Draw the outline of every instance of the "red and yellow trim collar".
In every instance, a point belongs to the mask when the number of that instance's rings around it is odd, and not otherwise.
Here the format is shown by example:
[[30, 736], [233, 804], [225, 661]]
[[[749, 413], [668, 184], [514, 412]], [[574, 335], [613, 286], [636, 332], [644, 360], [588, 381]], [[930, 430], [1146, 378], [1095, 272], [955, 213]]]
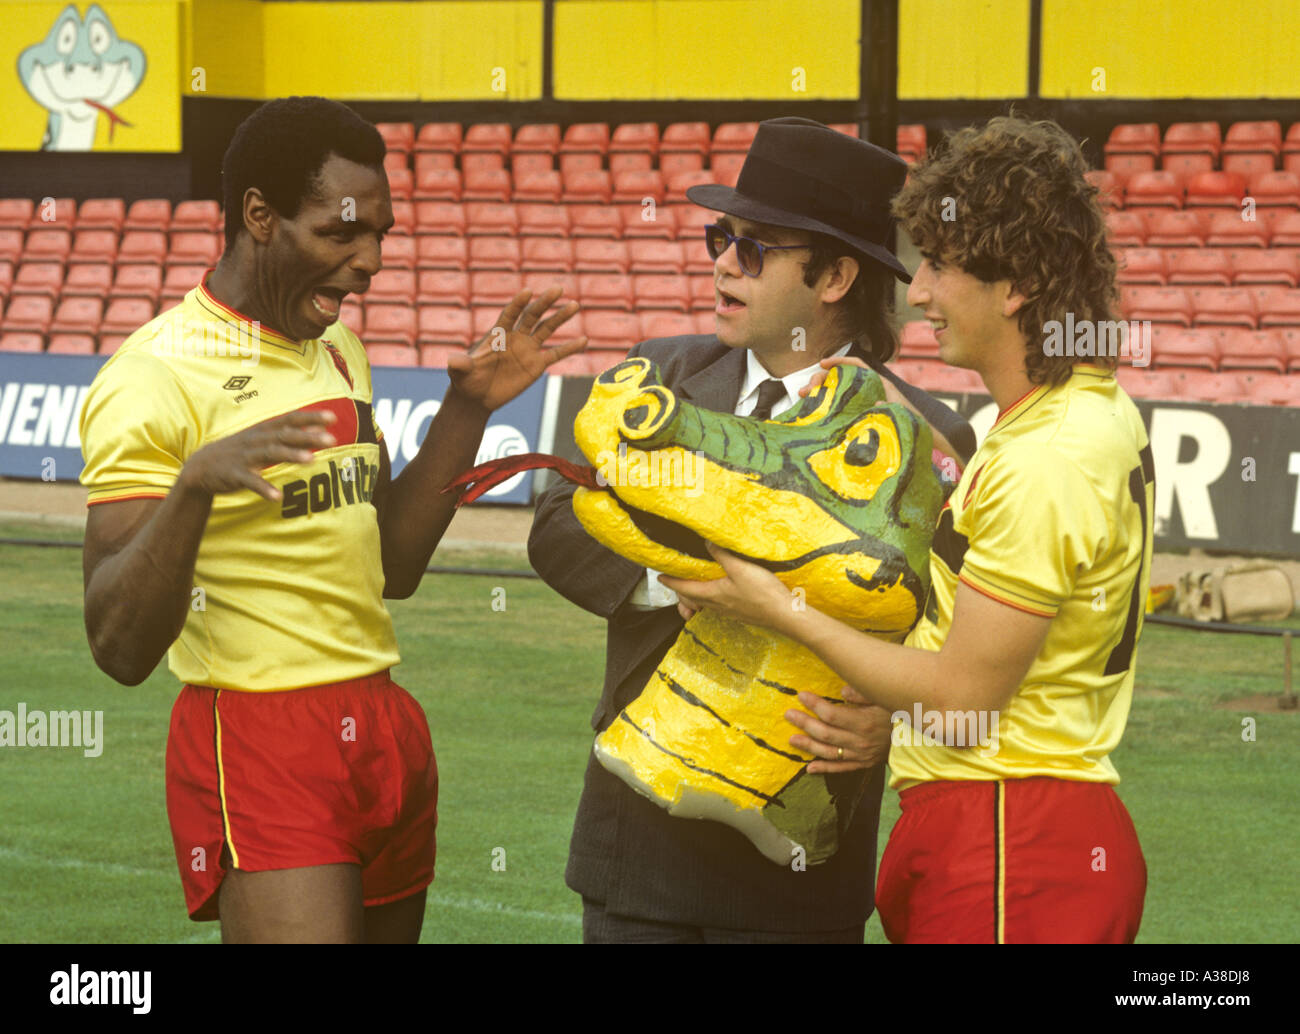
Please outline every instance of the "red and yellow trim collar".
[[[246, 315], [218, 300], [206, 287], [206, 282], [215, 267], [210, 267], [205, 272], [196, 290], [197, 303], [215, 318], [231, 323], [251, 327], [256, 321]], [[295, 341], [275, 330], [259, 323], [258, 327], [259, 339], [263, 344], [270, 344], [290, 350], [299, 355], [306, 354], [306, 342]]]

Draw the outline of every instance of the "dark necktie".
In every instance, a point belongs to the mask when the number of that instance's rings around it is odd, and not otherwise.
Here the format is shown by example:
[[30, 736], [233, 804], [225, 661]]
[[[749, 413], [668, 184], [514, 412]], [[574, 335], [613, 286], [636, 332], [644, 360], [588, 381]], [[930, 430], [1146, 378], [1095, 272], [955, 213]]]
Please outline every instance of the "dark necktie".
[[754, 419], [766, 420], [771, 418], [773, 408], [777, 401], [784, 399], [786, 395], [786, 390], [782, 380], [770, 379], [759, 385], [758, 402], [751, 415]]

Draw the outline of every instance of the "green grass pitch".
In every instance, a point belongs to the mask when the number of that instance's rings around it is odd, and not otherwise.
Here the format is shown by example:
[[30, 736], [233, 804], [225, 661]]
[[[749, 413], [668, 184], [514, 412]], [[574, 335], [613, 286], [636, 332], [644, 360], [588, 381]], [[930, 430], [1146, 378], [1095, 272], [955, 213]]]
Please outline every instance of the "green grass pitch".
[[[603, 622], [569, 604], [537, 580], [431, 574], [413, 599], [391, 604], [404, 659], [394, 677], [425, 705], [441, 776], [438, 875], [431, 889], [423, 936], [425, 942], [571, 942], [581, 940], [580, 901], [563, 884], [563, 869], [590, 738], [588, 722], [602, 677]], [[163, 757], [170, 711], [178, 686], [164, 665], [139, 687], [123, 688], [95, 669], [84, 637], [80, 550], [0, 546], [0, 709], [98, 709], [104, 712], [103, 755], [88, 759], [75, 749], [0, 748], [0, 942], [212, 942], [220, 939], [217, 924], [193, 924], [186, 916], [164, 808]], [[1139, 648], [1137, 693], [1125, 737], [1114, 758], [1123, 780], [1118, 790], [1134, 819], [1148, 862], [1149, 884], [1140, 940], [1156, 942], [1289, 942], [1300, 923], [1292, 882], [1296, 837], [1294, 801], [1300, 762], [1300, 714], [1219, 709], [1218, 702], [1281, 690], [1280, 640], [1207, 634], [1147, 626]], [[443, 554], [434, 563], [521, 567], [519, 557]], [[0, 535], [78, 538], [77, 533], [8, 524]], [[898, 814], [896, 793], [885, 791], [880, 847]], [[868, 925], [868, 942], [885, 940], [874, 915]], [[1255, 717], [1254, 741], [1242, 739], [1245, 717]], [[496, 587], [505, 589], [505, 610], [492, 609]]]

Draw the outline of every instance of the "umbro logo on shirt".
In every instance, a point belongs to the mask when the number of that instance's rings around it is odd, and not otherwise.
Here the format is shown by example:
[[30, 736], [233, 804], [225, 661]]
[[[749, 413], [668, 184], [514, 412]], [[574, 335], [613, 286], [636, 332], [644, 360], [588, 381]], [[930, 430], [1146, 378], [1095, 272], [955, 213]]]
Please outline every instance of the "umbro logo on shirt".
[[232, 400], [237, 404], [258, 396], [258, 390], [247, 391], [243, 391], [251, 381], [251, 376], [232, 376], [222, 387], [227, 390], [242, 392]]

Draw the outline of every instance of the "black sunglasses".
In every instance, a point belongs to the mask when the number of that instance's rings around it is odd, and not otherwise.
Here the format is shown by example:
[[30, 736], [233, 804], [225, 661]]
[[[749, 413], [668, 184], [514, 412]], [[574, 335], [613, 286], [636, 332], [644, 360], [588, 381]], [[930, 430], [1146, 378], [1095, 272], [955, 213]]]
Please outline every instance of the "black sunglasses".
[[752, 277], [758, 277], [762, 271], [765, 251], [775, 251], [811, 248], [811, 244], [786, 245], [780, 246], [766, 245], [747, 237], [733, 235], [725, 228], [716, 224], [710, 224], [705, 227], [705, 243], [710, 258], [716, 261], [734, 242], [737, 247], [737, 260], [743, 274]]

